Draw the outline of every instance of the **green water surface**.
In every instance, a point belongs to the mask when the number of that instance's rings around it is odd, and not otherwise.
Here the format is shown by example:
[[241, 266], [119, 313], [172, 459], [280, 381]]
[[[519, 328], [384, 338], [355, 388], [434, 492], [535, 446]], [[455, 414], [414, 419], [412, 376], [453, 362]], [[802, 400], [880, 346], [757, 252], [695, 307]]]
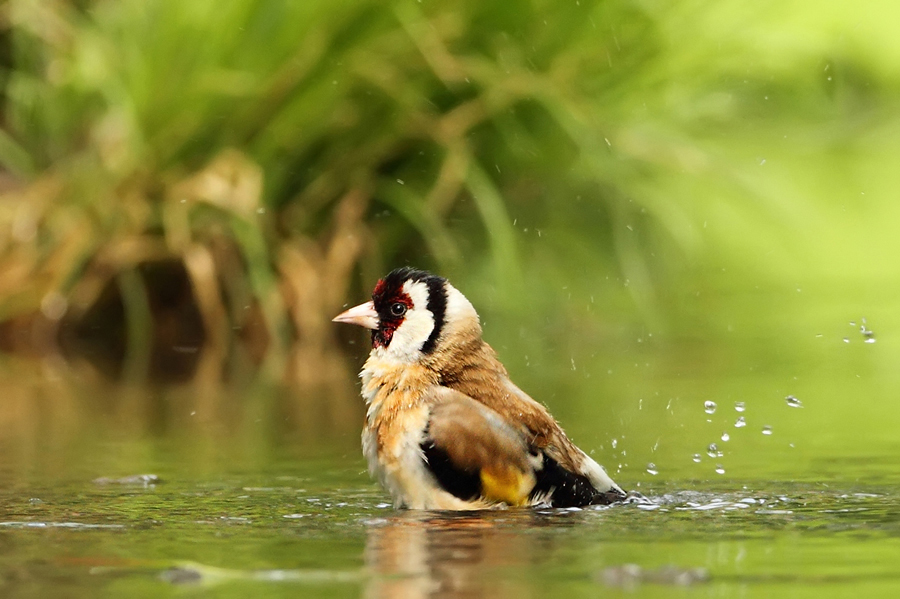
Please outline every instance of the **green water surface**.
[[[155, 485], [98, 485], [87, 481], [21, 485], [0, 494], [0, 565], [4, 597], [180, 596], [193, 593], [212, 596], [447, 597], [615, 596], [637, 592], [644, 596], [733, 596], [812, 597], [862, 592], [869, 596], [890, 596], [900, 588], [900, 508], [895, 487], [858, 484], [790, 484], [775, 481], [747, 483], [736, 481], [657, 483], [643, 487], [650, 502], [581, 510], [515, 510], [460, 514], [422, 513], [393, 510], [381, 492], [360, 475], [358, 459], [283, 466], [268, 474], [235, 472], [210, 479], [172, 477]], [[702, 567], [699, 579], [684, 578]]]
[[[747, 335], [725, 333], [677, 343], [645, 335], [600, 350], [577, 346], [560, 360], [560, 345], [538, 354], [502, 335], [491, 338], [519, 383], [547, 404], [575, 440], [601, 462], [622, 486], [639, 494], [626, 504], [577, 510], [505, 510], [460, 514], [395, 511], [388, 496], [368, 477], [360, 452], [361, 399], [328, 392], [306, 395], [276, 383], [253, 381], [168, 387], [111, 383], [55, 361], [7, 361], [3, 366], [4, 410], [0, 422], [0, 595], [5, 598], [70, 597], [516, 597], [680, 596], [747, 597], [900, 596], [900, 482], [892, 313], [873, 309], [868, 320], [878, 342], [870, 344], [842, 310], [794, 320], [785, 345], [777, 326]], [[156, 479], [118, 480], [145, 473]]]

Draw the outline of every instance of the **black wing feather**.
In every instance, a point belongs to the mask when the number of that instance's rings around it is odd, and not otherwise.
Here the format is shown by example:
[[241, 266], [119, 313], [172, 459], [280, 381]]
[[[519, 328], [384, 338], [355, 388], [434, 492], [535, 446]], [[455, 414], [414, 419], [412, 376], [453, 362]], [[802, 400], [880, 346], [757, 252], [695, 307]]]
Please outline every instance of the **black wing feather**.
[[454, 466], [447, 452], [437, 447], [433, 441], [428, 440], [422, 443], [421, 447], [426, 460], [427, 467], [437, 480], [440, 486], [448, 492], [458, 498], [464, 500], [473, 500], [479, 497], [482, 492], [480, 473], [476, 471], [465, 471]]
[[543, 467], [535, 472], [536, 478], [536, 484], [530, 495], [532, 499], [542, 496], [549, 498], [550, 507], [579, 507], [587, 505], [604, 505], [619, 501], [624, 498], [617, 489], [613, 488], [606, 492], [601, 492], [594, 487], [587, 477], [566, 470], [555, 460], [543, 453]]

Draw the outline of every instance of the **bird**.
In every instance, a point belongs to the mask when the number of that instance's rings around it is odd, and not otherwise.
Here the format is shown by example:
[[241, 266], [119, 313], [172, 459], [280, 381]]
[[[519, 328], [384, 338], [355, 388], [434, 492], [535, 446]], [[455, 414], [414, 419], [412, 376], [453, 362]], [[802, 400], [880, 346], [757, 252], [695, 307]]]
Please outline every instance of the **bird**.
[[393, 270], [377, 282], [371, 300], [340, 313], [333, 321], [361, 326], [371, 331], [372, 349], [360, 372], [362, 397], [367, 405], [361, 441], [370, 472], [390, 493], [396, 508], [431, 510], [471, 510], [519, 507], [578, 507], [623, 501], [627, 496], [602, 467], [570, 440], [548, 409], [514, 384], [491, 346], [483, 340], [480, 319], [471, 302], [445, 278], [409, 266]]

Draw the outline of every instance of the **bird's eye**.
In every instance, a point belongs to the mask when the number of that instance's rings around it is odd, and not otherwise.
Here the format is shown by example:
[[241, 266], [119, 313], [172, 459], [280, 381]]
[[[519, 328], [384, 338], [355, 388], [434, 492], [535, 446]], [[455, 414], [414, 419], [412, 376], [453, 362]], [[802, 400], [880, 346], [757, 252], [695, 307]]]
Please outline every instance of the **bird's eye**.
[[390, 305], [390, 311], [393, 316], [398, 317], [403, 316], [407, 310], [407, 306], [403, 303], [397, 302]]

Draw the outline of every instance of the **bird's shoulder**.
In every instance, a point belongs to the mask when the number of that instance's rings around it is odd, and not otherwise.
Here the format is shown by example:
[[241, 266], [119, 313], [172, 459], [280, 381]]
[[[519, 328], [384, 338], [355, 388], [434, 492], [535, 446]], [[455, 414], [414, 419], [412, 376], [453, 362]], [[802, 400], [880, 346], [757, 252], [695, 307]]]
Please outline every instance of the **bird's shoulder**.
[[454, 348], [453, 352], [439, 361], [436, 370], [439, 375], [440, 384], [470, 397], [492, 409], [510, 422], [529, 431], [538, 445], [544, 445], [543, 441], [553, 436], [561, 428], [544, 405], [535, 400], [512, 382], [507, 371], [490, 345], [480, 339]]
[[521, 433], [530, 447], [545, 453], [563, 468], [575, 472], [581, 471], [584, 455], [572, 442], [547, 408], [516, 385], [490, 345], [479, 338], [471, 338], [446, 345], [446, 355], [435, 357], [441, 385], [464, 394], [489, 408], [513, 428]]

